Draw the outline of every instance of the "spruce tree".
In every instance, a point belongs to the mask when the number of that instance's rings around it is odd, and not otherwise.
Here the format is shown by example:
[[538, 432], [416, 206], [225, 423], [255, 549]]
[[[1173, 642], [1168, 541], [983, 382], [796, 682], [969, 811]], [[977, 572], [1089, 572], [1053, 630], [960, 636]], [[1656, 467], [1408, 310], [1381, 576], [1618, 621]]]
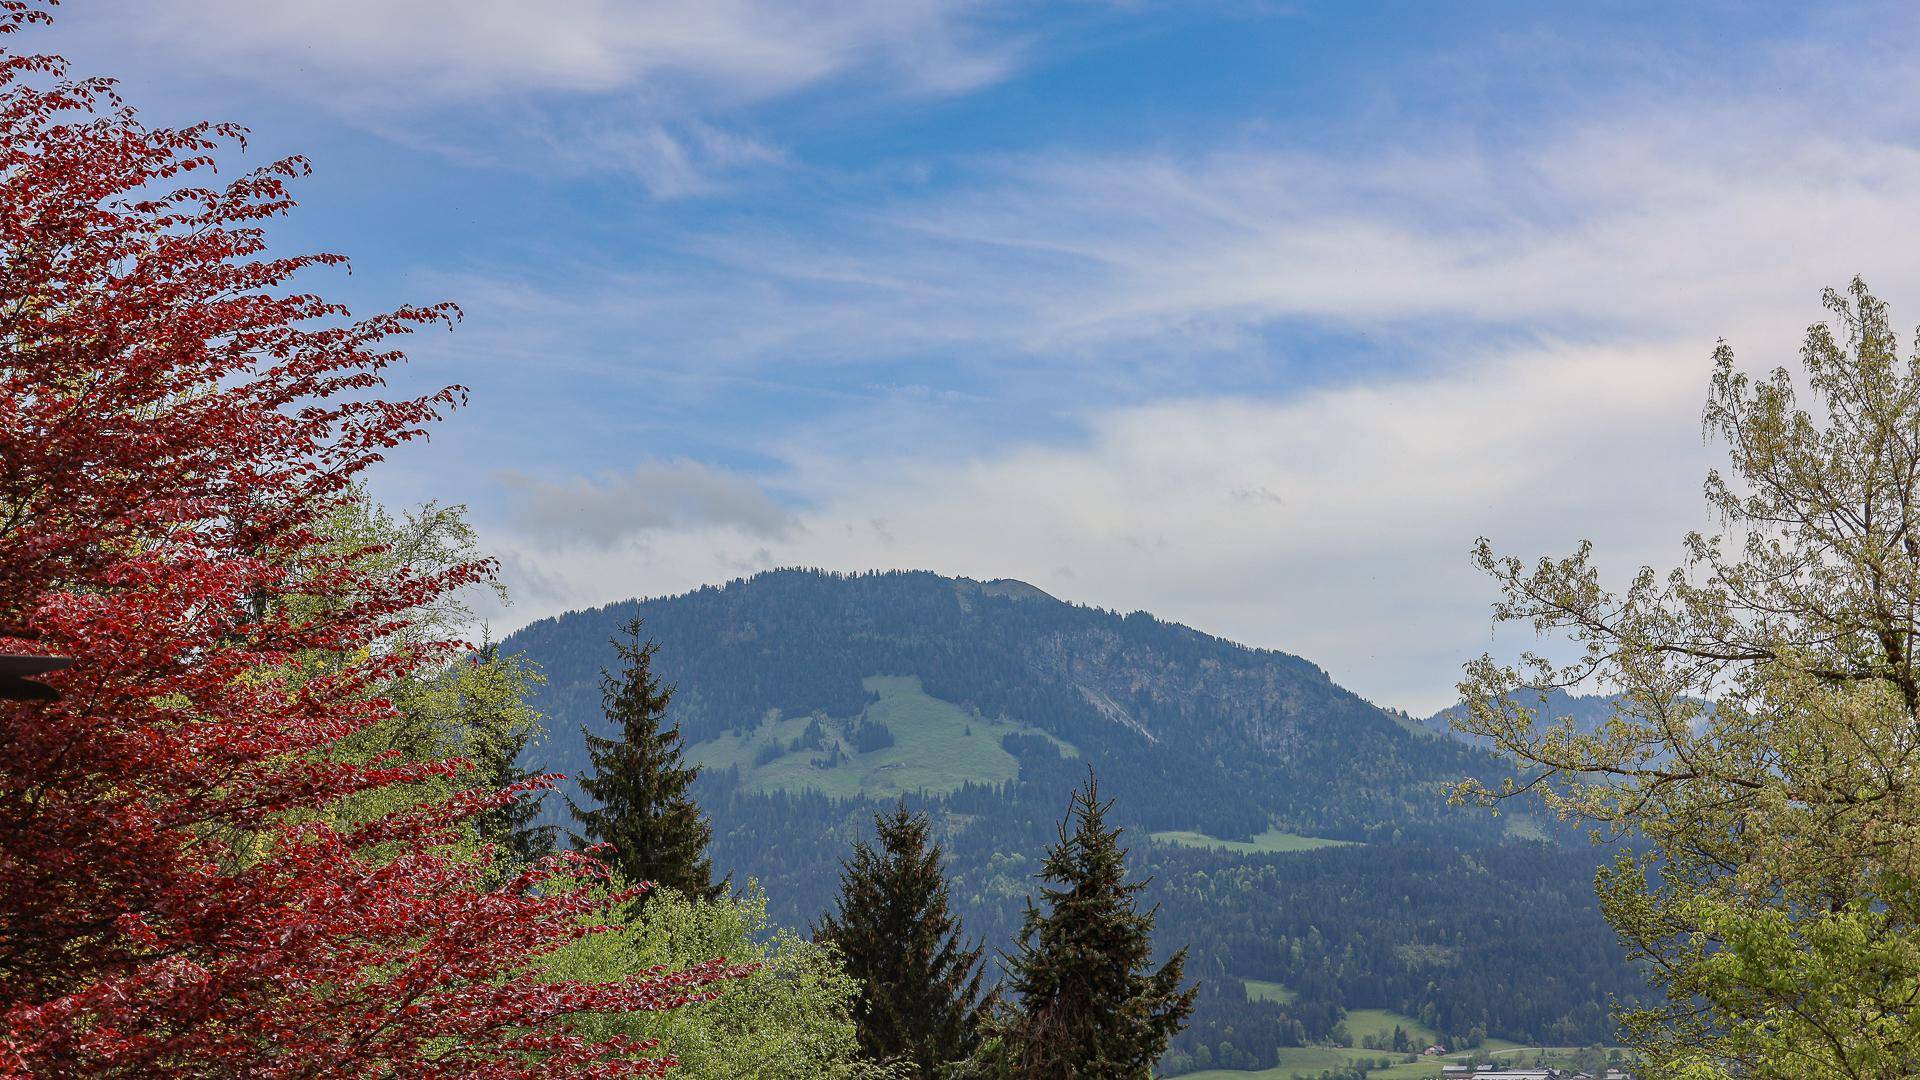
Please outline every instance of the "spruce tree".
[[1101, 802], [1092, 770], [1085, 787], [1074, 792], [1071, 806], [1041, 871], [1043, 908], [1028, 902], [1016, 954], [1010, 958], [1010, 985], [1021, 1001], [1006, 1038], [1012, 1075], [1035, 1080], [1129, 1080], [1146, 1077], [1192, 1011], [1195, 989], [1181, 989], [1184, 947], [1156, 971], [1150, 969], [1156, 909], [1140, 910], [1136, 898], [1147, 882], [1126, 880], [1125, 850], [1118, 845], [1119, 828], [1107, 828], [1104, 819], [1112, 801]]
[[861, 1048], [874, 1059], [907, 1068], [911, 1076], [932, 1079], [944, 1065], [965, 1059], [979, 1043], [981, 1022], [994, 999], [981, 991], [983, 947], [966, 948], [957, 916], [952, 913], [940, 846], [929, 843], [929, 819], [909, 812], [902, 801], [891, 815], [875, 817], [879, 849], [862, 840], [843, 864], [837, 912], [826, 916], [814, 934], [817, 940], [834, 942], [844, 955], [848, 972], [863, 984], [855, 1011]]
[[[555, 847], [554, 825], [538, 826], [533, 824], [540, 807], [539, 792], [516, 798], [512, 803], [482, 811], [474, 820], [475, 830], [482, 841], [493, 844], [498, 849], [502, 873], [517, 872], [553, 852]], [[520, 765], [519, 759], [534, 732], [528, 729], [511, 734], [499, 741], [478, 746], [471, 753], [477, 766], [478, 776], [477, 786], [499, 790], [532, 778], [539, 774]]]
[[619, 674], [602, 671], [603, 712], [620, 728], [620, 738], [606, 738], [584, 732], [592, 769], [579, 780], [580, 788], [598, 804], [586, 810], [569, 799], [570, 813], [582, 828], [570, 834], [576, 846], [607, 843], [598, 856], [630, 881], [648, 881], [695, 899], [712, 899], [724, 892], [727, 882], [714, 883], [707, 850], [712, 828], [688, 791], [700, 769], [683, 764], [680, 729], [664, 726], [664, 715], [674, 689], [661, 686], [650, 670], [657, 643], [641, 640], [641, 622], [635, 618], [612, 643], [618, 655]]

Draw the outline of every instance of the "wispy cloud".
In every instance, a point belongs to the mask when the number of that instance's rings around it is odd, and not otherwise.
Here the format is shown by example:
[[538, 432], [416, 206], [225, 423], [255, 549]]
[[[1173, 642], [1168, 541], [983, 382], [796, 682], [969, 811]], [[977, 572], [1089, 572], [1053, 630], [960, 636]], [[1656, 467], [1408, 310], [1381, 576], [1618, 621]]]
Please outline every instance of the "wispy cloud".
[[[1920, 253], [1905, 239], [1920, 228], [1920, 151], [1893, 132], [1819, 130], [1799, 107], [1770, 112], [1741, 104], [1670, 117], [1640, 115], [1586, 123], [1521, 146], [1400, 148], [1338, 159], [1258, 146], [1196, 155], [1055, 155], [1006, 163], [962, 190], [895, 200], [876, 216], [856, 218], [820, 235], [736, 233], [710, 239], [703, 251], [781, 298], [809, 295], [850, 323], [877, 327], [889, 343], [922, 346], [930, 337], [1106, 360], [1110, 344], [1159, 340], [1241, 349], [1265, 325], [1295, 318], [1384, 327], [1442, 320], [1584, 332], [1665, 333], [1691, 326], [1709, 334], [1768, 321], [1820, 286], [1858, 271], [1900, 281], [1920, 270]], [[797, 323], [776, 314], [765, 326], [791, 328], [783, 346], [803, 346], [822, 318]], [[761, 325], [749, 308], [741, 325]]]
[[906, 88], [930, 92], [960, 92], [1003, 77], [1018, 53], [1016, 44], [981, 32], [970, 20], [982, 5], [956, 0], [575, 0], [558, 9], [540, 9], [510, 0], [283, 0], [268, 5], [245, 0], [197, 0], [191, 3], [142, 4], [144, 33], [213, 63], [252, 73], [271, 64], [277, 81], [299, 79], [361, 99], [462, 99], [521, 91], [596, 93], [643, 91], [665, 98], [694, 94], [722, 104], [765, 99], [848, 74], [869, 73]]
[[552, 482], [507, 469], [497, 474], [496, 480], [510, 495], [513, 522], [523, 533], [608, 548], [668, 529], [728, 528], [758, 538], [786, 539], [796, 520], [753, 481], [696, 461], [647, 462], [624, 472]]
[[189, 60], [203, 72], [322, 108], [384, 138], [466, 163], [574, 174], [625, 174], [659, 198], [712, 194], [732, 175], [789, 160], [778, 139], [755, 130], [751, 109], [829, 85], [857, 86], [869, 95], [913, 101], [965, 93], [1004, 79], [1021, 62], [1027, 43], [999, 27], [990, 4], [972, 0], [580, 0], [547, 10], [508, 0], [143, 0], [108, 0], [96, 31], [119, 39], [131, 52]]

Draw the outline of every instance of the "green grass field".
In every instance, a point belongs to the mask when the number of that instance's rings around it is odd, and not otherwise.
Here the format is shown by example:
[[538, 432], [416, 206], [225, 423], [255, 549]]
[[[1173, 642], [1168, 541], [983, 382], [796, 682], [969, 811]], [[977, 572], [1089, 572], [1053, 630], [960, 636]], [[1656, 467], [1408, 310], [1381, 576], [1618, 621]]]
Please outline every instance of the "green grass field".
[[[802, 736], [812, 718], [800, 715], [765, 724], [746, 735], [731, 734], [689, 747], [688, 757], [705, 768], [721, 770], [738, 764], [744, 783], [758, 791], [818, 791], [836, 798], [856, 797], [887, 798], [909, 791], [950, 792], [968, 782], [999, 783], [1016, 778], [1019, 763], [999, 745], [1002, 736], [1011, 733], [1045, 734], [1027, 725], [980, 718], [951, 703], [926, 695], [917, 676], [872, 676], [863, 685], [880, 696], [864, 713], [867, 719], [885, 724], [893, 732], [894, 745], [868, 753], [855, 753], [844, 737], [846, 721], [826, 719], [827, 736], [820, 750], [799, 749], [756, 764], [765, 747], [786, 747]], [[828, 756], [836, 744], [845, 756], [836, 766], [820, 767], [814, 761]], [[1053, 739], [1065, 755], [1078, 754], [1070, 744]]]
[[[1323, 1071], [1346, 1067], [1358, 1061], [1378, 1060], [1395, 1056], [1381, 1052], [1318, 1046], [1283, 1048], [1279, 1051], [1279, 1063], [1273, 1068], [1262, 1070], [1234, 1070], [1212, 1069], [1183, 1074], [1180, 1080], [1292, 1080], [1296, 1077], [1316, 1076]], [[1436, 1066], [1432, 1071], [1437, 1074], [1439, 1070]]]
[[1360, 1046], [1365, 1038], [1371, 1036], [1390, 1040], [1396, 1026], [1403, 1028], [1417, 1044], [1416, 1049], [1422, 1049], [1436, 1041], [1438, 1037], [1436, 1032], [1411, 1017], [1384, 1009], [1357, 1009], [1348, 1011], [1345, 1021], [1355, 1046]]
[[1157, 841], [1185, 846], [1211, 848], [1239, 853], [1258, 854], [1299, 852], [1331, 847], [1347, 846], [1355, 842], [1312, 837], [1270, 829], [1257, 835], [1250, 841], [1229, 841], [1190, 831], [1162, 831], [1150, 833], [1151, 838]]
[[1262, 980], [1243, 979], [1249, 1000], [1264, 1000], [1283, 1005], [1290, 1004], [1296, 1000], [1298, 996], [1296, 992], [1280, 983]]
[[1402, 1062], [1383, 1069], [1370, 1070], [1367, 1074], [1367, 1080], [1430, 1080], [1441, 1075], [1441, 1068], [1443, 1064], [1459, 1063], [1452, 1061], [1442, 1061], [1431, 1058], [1420, 1058], [1415, 1060]]

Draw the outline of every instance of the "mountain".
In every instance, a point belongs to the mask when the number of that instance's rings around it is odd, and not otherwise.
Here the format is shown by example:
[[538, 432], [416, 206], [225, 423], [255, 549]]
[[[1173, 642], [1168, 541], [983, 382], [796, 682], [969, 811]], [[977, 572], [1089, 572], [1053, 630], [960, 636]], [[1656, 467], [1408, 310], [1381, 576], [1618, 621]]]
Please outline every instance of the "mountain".
[[[1612, 695], [1576, 695], [1555, 686], [1544, 693], [1532, 692], [1519, 700], [1520, 704], [1534, 711], [1537, 722], [1548, 723], [1571, 718], [1577, 731], [1588, 733], [1596, 731], [1614, 716], [1619, 697]], [[1419, 722], [1427, 729], [1439, 734], [1477, 741], [1471, 737], [1457, 734], [1451, 727], [1451, 717], [1465, 709], [1462, 703], [1438, 712]]]
[[[870, 831], [872, 811], [901, 798], [934, 816], [968, 931], [1007, 949], [1035, 871], [1075, 784], [1096, 768], [1139, 872], [1152, 875], [1163, 948], [1190, 945], [1201, 1005], [1162, 1071], [1208, 1064], [1270, 1068], [1286, 1047], [1334, 1038], [1345, 1010], [1386, 1009], [1455, 1040], [1481, 1034], [1569, 1046], [1607, 1037], [1606, 998], [1630, 995], [1639, 983], [1595, 909], [1590, 886], [1597, 855], [1583, 845], [1538, 842], [1539, 827], [1446, 805], [1443, 785], [1467, 775], [1504, 776], [1493, 756], [1370, 704], [1297, 655], [1251, 648], [1151, 617], [1066, 603], [1018, 580], [976, 581], [921, 572], [845, 574], [785, 569], [677, 596], [619, 603], [532, 623], [501, 644], [539, 664], [548, 680], [535, 699], [550, 727], [525, 764], [573, 775], [586, 764], [581, 728], [600, 731], [598, 672], [613, 656], [607, 639], [636, 614], [659, 647], [655, 671], [677, 689], [670, 712], [705, 771], [695, 791], [715, 821], [715, 870], [762, 881], [780, 918], [806, 926], [828, 906], [849, 844]], [[545, 819], [564, 822], [564, 803], [549, 798]]]
[[[680, 596], [618, 604], [534, 623], [502, 643], [540, 662], [549, 680], [536, 699], [552, 730], [535, 763], [571, 775], [586, 764], [580, 728], [601, 732], [597, 677], [611, 655], [606, 640], [636, 614], [659, 645], [658, 672], [677, 688], [673, 713], [697, 758], [715, 770], [736, 768], [749, 788], [877, 796], [1011, 780], [1021, 756], [1052, 753], [1088, 762], [1130, 795], [1140, 825], [1243, 841], [1271, 827], [1332, 839], [1366, 841], [1400, 830], [1470, 833], [1491, 829], [1486, 820], [1447, 811], [1439, 785], [1496, 766], [1472, 750], [1432, 739], [1334, 683], [1322, 669], [1296, 655], [1248, 648], [1155, 618], [1064, 603], [1025, 583], [897, 572], [856, 575], [781, 570]], [[883, 725], [894, 745], [863, 755], [852, 742], [869, 725]]]

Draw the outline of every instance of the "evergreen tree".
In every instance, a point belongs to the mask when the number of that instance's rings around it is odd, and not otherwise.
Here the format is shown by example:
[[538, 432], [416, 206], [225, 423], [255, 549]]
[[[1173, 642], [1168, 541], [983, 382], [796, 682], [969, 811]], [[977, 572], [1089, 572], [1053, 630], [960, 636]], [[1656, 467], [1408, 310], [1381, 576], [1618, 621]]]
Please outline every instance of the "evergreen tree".
[[1195, 988], [1181, 989], [1184, 947], [1156, 971], [1149, 971], [1156, 909], [1140, 911], [1135, 897], [1148, 883], [1126, 881], [1125, 850], [1118, 845], [1119, 828], [1108, 828], [1103, 820], [1112, 803], [1100, 801], [1096, 778], [1090, 769], [1086, 786], [1074, 792], [1070, 810], [1042, 868], [1044, 910], [1029, 902], [1015, 956], [1010, 958], [1010, 983], [1021, 1003], [1004, 1040], [1013, 1076], [1038, 1080], [1096, 1080], [1146, 1078], [1192, 1011]]
[[951, 912], [941, 847], [929, 844], [927, 816], [908, 812], [903, 801], [890, 816], [875, 815], [880, 850], [864, 841], [857, 842], [851, 859], [843, 862], [837, 912], [826, 916], [816, 930], [815, 939], [834, 942], [844, 955], [848, 971], [864, 985], [856, 1009], [861, 1049], [879, 1061], [907, 1066], [915, 1077], [932, 1078], [942, 1066], [967, 1058], [979, 1041], [981, 1022], [994, 997], [981, 991], [983, 947], [965, 948], [958, 918]]
[[[554, 826], [534, 826], [539, 809], [538, 791], [523, 795], [512, 802], [483, 811], [475, 819], [476, 831], [481, 840], [496, 846], [502, 871], [516, 871], [553, 852], [555, 847]], [[479, 746], [473, 753], [478, 769], [478, 786], [498, 790], [523, 782], [539, 774], [520, 765], [519, 760], [534, 731], [529, 729], [515, 733], [500, 741]]]
[[726, 882], [714, 883], [707, 850], [712, 828], [688, 790], [700, 769], [683, 765], [680, 729], [662, 725], [673, 689], [661, 686], [650, 670], [658, 645], [640, 639], [641, 621], [635, 618], [624, 627], [624, 639], [613, 639], [621, 672], [602, 674], [602, 700], [606, 717], [620, 725], [620, 739], [609, 739], [585, 733], [592, 771], [578, 781], [583, 791], [597, 801], [597, 808], [585, 809], [569, 800], [570, 812], [582, 829], [570, 834], [576, 847], [608, 842], [600, 857], [629, 881], [647, 881], [697, 899], [714, 899], [726, 889]]
[[[455, 703], [447, 723], [458, 739], [451, 749], [475, 762], [474, 787], [500, 791], [540, 775], [519, 764], [528, 743], [541, 731], [538, 714], [525, 702], [528, 694], [541, 680], [536, 670], [519, 656], [502, 656], [497, 645], [488, 641], [464, 662], [450, 666], [440, 679], [446, 686], [428, 685], [428, 702], [420, 711], [431, 711], [432, 695], [438, 690], [450, 693]], [[482, 810], [472, 821], [478, 839], [495, 847], [493, 878], [504, 881], [555, 850], [554, 826], [534, 826], [540, 807], [539, 792], [526, 792], [511, 802]]]

